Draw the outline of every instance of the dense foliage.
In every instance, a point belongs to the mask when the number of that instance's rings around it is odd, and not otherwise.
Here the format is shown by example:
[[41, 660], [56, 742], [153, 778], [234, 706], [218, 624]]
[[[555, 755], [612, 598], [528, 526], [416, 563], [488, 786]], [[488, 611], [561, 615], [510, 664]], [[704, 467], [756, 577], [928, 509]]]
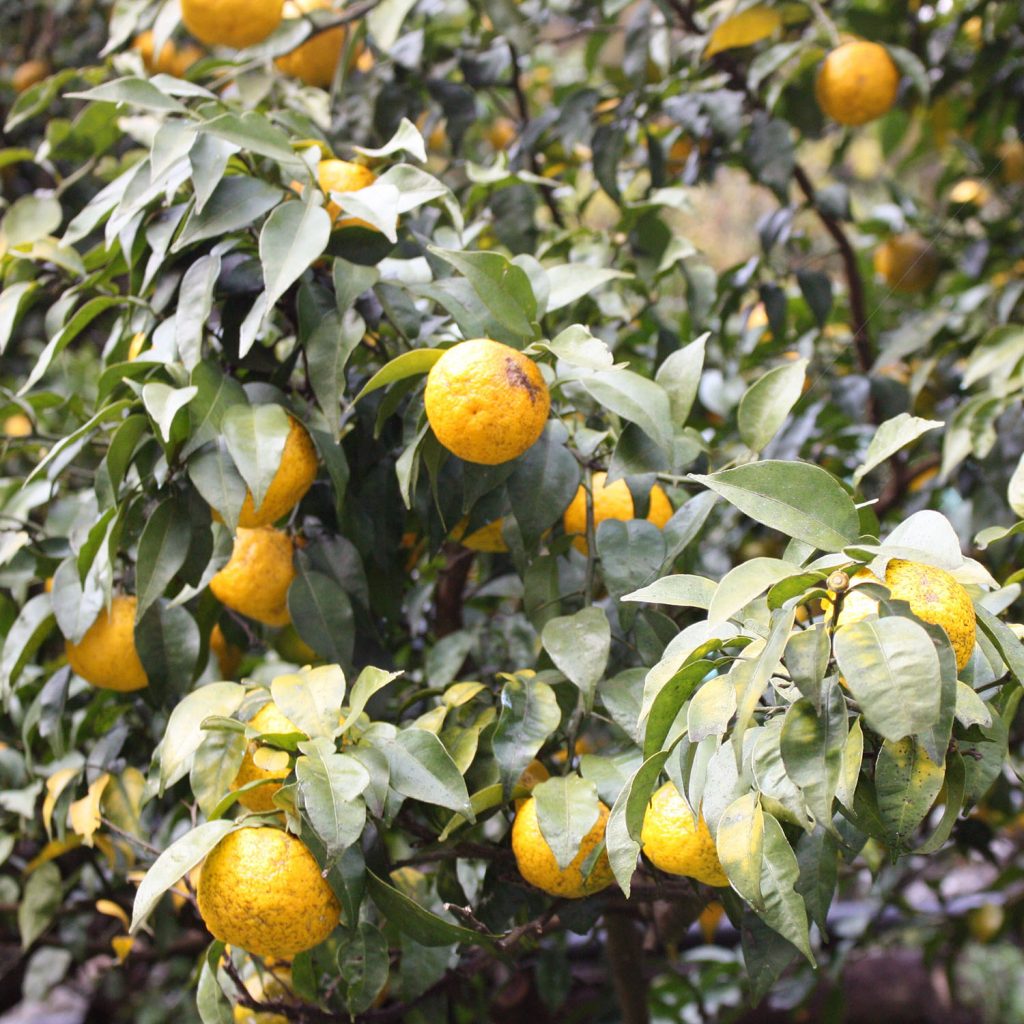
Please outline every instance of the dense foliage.
[[[818, 985], [881, 944], [926, 952], [950, 974], [958, 1000], [989, 1021], [1024, 1020], [1019, 985], [985, 983], [986, 973], [1020, 974], [1021, 729], [1016, 717], [1024, 674], [1018, 562], [1024, 505], [1024, 233], [1024, 31], [1017, 2], [796, 2], [367, 0], [288, 19], [262, 43], [155, 62], [152, 55], [188, 45], [175, 2], [11, 2], [0, 12], [6, 117], [0, 231], [0, 695], [0, 894], [14, 956], [2, 999], [40, 999], [68, 976], [110, 1020], [223, 1022], [261, 1005], [291, 1020], [728, 1020], [765, 998], [785, 1008], [844, 998]], [[341, 926], [287, 969], [210, 938], [195, 908], [194, 867], [235, 828], [283, 821], [314, 852], [341, 906]], [[439, 443], [424, 413], [424, 377], [453, 343], [483, 336], [526, 352], [552, 395], [544, 434], [520, 457], [491, 466], [458, 460]], [[314, 443], [316, 482], [277, 524], [294, 544], [294, 571], [280, 619], [242, 615], [209, 587], [230, 556], [247, 491], [260, 506], [298, 421]], [[553, 898], [522, 881], [508, 834], [535, 759], [552, 775], [533, 789], [541, 834], [564, 869], [606, 805], [611, 887], [578, 902]], [[883, 44], [900, 72], [894, 108], [860, 128], [829, 121], [815, 100], [815, 77], [827, 52], [854, 35]], [[640, 852], [645, 808], [667, 778], [705, 818], [730, 887], [714, 888], [659, 871]], [[135, 595], [134, 641], [149, 685], [129, 693], [96, 687], [67, 661], [115, 595]], [[883, 584], [891, 558], [946, 570], [968, 589], [978, 638], [959, 666], [956, 642]], [[269, 732], [255, 764], [284, 785], [253, 811], [235, 782], [254, 736], [251, 716], [270, 696], [295, 729]], [[328, 89], [304, 84], [274, 60], [343, 23], [345, 54]], [[880, 617], [838, 627], [835, 609], [865, 567]], [[593, 473], [626, 480], [635, 518], [595, 516]], [[371, 168], [371, 185], [334, 187], [317, 173], [332, 158]], [[35, 85], [16, 68], [47, 60]]]

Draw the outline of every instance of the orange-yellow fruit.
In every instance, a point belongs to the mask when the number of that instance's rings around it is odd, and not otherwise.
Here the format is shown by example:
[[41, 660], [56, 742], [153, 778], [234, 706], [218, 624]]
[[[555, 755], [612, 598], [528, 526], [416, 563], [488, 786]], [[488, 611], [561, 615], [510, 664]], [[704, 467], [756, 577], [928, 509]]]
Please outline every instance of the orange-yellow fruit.
[[490, 339], [482, 338], [462, 342], [447, 350], [432, 367], [428, 375], [424, 397], [427, 418], [439, 442], [459, 458], [478, 464], [497, 465], [518, 457], [531, 447], [543, 432], [550, 408], [549, 391], [537, 365], [520, 351]]
[[593, 852], [604, 841], [609, 809], [600, 802], [598, 819], [582, 841], [578, 853], [564, 870], [559, 867], [553, 852], [541, 832], [537, 818], [536, 797], [530, 797], [516, 813], [512, 831], [512, 846], [520, 873], [527, 882], [553, 896], [574, 899], [586, 897], [602, 890], [614, 883], [614, 877], [606, 851], [602, 849], [588, 875], [584, 877], [583, 868]]
[[684, 136], [675, 140], [668, 152], [666, 162], [666, 170], [671, 177], [678, 177], [684, 170], [694, 148], [693, 140]]
[[725, 910], [721, 903], [716, 900], [707, 904], [698, 917], [698, 923], [703, 937], [706, 944], [713, 944], [718, 924], [725, 915]]
[[31, 435], [33, 431], [33, 426], [31, 420], [23, 413], [15, 413], [4, 420], [2, 426], [2, 431], [5, 436], [10, 437], [23, 437]]
[[150, 73], [164, 73], [183, 78], [189, 68], [203, 56], [202, 50], [193, 46], [184, 46], [179, 50], [171, 40], [166, 41], [158, 57], [154, 55], [154, 36], [152, 30], [147, 30], [135, 38], [131, 47], [139, 52], [145, 66]]
[[239, 49], [254, 45], [268, 37], [278, 26], [282, 19], [284, 0], [181, 0], [181, 17], [186, 29], [201, 42], [209, 46], [222, 45]]
[[78, 644], [67, 641], [66, 651], [69, 664], [74, 672], [95, 686], [120, 692], [134, 691], [148, 686], [148, 679], [135, 645], [134, 628], [137, 600], [135, 596], [119, 595], [113, 598], [109, 609], [103, 609]]
[[[252, 782], [268, 779], [286, 778], [291, 770], [288, 764], [277, 770], [261, 768], [254, 762], [254, 756], [261, 744], [253, 739], [249, 744], [238, 772], [230, 787], [233, 792]], [[283, 734], [301, 732], [277, 707], [272, 701], [263, 706], [248, 723], [253, 729], [265, 734]], [[252, 812], [264, 813], [278, 810], [272, 798], [281, 788], [280, 784], [268, 783], [240, 795], [237, 802]]]
[[239, 518], [239, 526], [249, 528], [271, 525], [291, 511], [307, 492], [316, 478], [318, 467], [316, 450], [305, 428], [295, 418], [291, 418], [291, 425], [278, 468], [258, 508], [254, 506], [252, 493], [248, 489]]
[[20, 64], [15, 70], [11, 79], [12, 86], [17, 93], [21, 93], [49, 76], [50, 72], [50, 64], [43, 60], [32, 59]]
[[957, 204], [981, 206], [988, 202], [991, 196], [991, 192], [985, 183], [976, 179], [962, 179], [952, 188], [949, 195], [950, 203]]
[[862, 41], [852, 41], [841, 45], [827, 55], [818, 73], [815, 89], [819, 106], [827, 116], [844, 125], [860, 125], [880, 117], [890, 110], [896, 99], [900, 77], [899, 71], [886, 49], [877, 43]]
[[487, 140], [496, 151], [505, 151], [515, 139], [517, 134], [515, 123], [508, 117], [498, 117], [490, 125], [485, 132]]
[[729, 882], [718, 857], [714, 840], [702, 815], [698, 819], [672, 782], [666, 783], [655, 792], [646, 811], [641, 832], [642, 851], [654, 865], [666, 873], [694, 878], [706, 884], [718, 887], [728, 886]]
[[211, 632], [209, 646], [217, 661], [222, 680], [232, 680], [237, 673], [243, 657], [243, 651], [237, 646], [228, 641], [219, 624], [215, 624]]
[[[591, 488], [593, 493], [594, 525], [595, 531], [601, 522], [610, 519], [628, 521], [635, 517], [633, 497], [625, 480], [621, 478], [608, 486], [604, 483], [607, 476], [606, 472], [594, 472], [591, 479]], [[589, 552], [586, 537], [586, 491], [581, 485], [563, 516], [563, 527], [567, 535], [576, 535], [572, 545], [585, 555]], [[661, 529], [673, 515], [671, 503], [661, 486], [655, 484], [649, 493], [647, 520]]]
[[317, 862], [302, 841], [287, 832], [271, 827], [241, 828], [225, 836], [205, 859], [197, 893], [198, 908], [208, 929], [217, 938], [262, 957], [290, 958], [325, 941], [340, 921], [340, 907]]
[[451, 534], [452, 540], [459, 542], [465, 547], [475, 551], [487, 553], [506, 553], [509, 549], [503, 535], [504, 518], [499, 518], [467, 535], [465, 533], [468, 523], [468, 518], [464, 518], [457, 523]]
[[[334, 159], [321, 160], [317, 168], [317, 178], [319, 187], [324, 194], [329, 197], [331, 191], [338, 192], [351, 192], [358, 191], [372, 184], [377, 177], [369, 168], [357, 163]], [[333, 225], [332, 231], [350, 227], [361, 227], [375, 231], [379, 230], [366, 221], [357, 217], [345, 217], [341, 206], [329, 198], [325, 208], [332, 218]], [[301, 196], [303, 189], [301, 183], [293, 181], [292, 186]]]
[[[344, 26], [337, 27], [315, 34], [291, 52], [277, 59], [274, 64], [285, 74], [309, 85], [326, 88], [331, 85], [345, 46], [346, 30]], [[330, 10], [333, 6], [330, 0], [286, 0], [283, 11], [284, 19], [293, 19], [315, 10]], [[353, 59], [359, 56], [354, 52]]]
[[[525, 768], [518, 781], [517, 786], [526, 789], [529, 794], [536, 786], [550, 777], [550, 773], [543, 763], [535, 758]], [[529, 797], [521, 797], [515, 800], [515, 807], [518, 812]]]
[[287, 604], [287, 593], [295, 574], [293, 563], [293, 541], [287, 533], [268, 527], [261, 527], [253, 529], [239, 528], [230, 560], [210, 581], [210, 589], [225, 606], [267, 625], [283, 626], [291, 622]]
[[891, 237], [877, 248], [874, 254], [873, 263], [875, 272], [882, 277], [891, 289], [909, 294], [924, 292], [930, 288], [937, 278], [940, 266], [938, 257], [926, 240], [916, 233], [909, 232]]

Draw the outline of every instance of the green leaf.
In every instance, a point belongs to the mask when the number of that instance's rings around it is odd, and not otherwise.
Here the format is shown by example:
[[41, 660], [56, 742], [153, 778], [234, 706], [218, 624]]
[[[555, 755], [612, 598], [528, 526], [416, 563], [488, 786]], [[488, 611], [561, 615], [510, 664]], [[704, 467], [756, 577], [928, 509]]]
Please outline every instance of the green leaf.
[[525, 545], [534, 545], [541, 537], [560, 517], [576, 493], [581, 479], [580, 465], [566, 446], [564, 426], [556, 421], [550, 421], [535, 444], [516, 460], [506, 484], [511, 504]]
[[976, 604], [975, 609], [978, 625], [999, 652], [1010, 671], [1020, 684], [1024, 686], [1024, 645], [1011, 629], [981, 604]]
[[842, 758], [848, 734], [848, 723], [845, 701], [838, 683], [830, 682], [818, 715], [812, 701], [804, 697], [795, 702], [786, 713], [780, 740], [781, 755], [789, 777], [801, 790], [808, 809], [822, 828], [831, 829], [833, 815], [833, 803], [842, 767]]
[[756, 908], [763, 907], [761, 888], [763, 873], [762, 865], [765, 824], [765, 817], [757, 793], [749, 792], [737, 798], [724, 810], [717, 822], [716, 847], [719, 859], [730, 883], [745, 901]]
[[297, 759], [295, 769], [304, 808], [314, 829], [323, 842], [328, 862], [334, 862], [345, 849], [358, 841], [366, 824], [366, 804], [360, 797], [370, 783], [369, 773], [359, 761], [349, 755], [335, 752], [333, 743], [328, 739], [321, 737], [298, 744], [303, 755]]
[[736, 708], [737, 700], [735, 682], [727, 675], [719, 675], [709, 680], [699, 687], [690, 702], [687, 714], [687, 735], [690, 742], [697, 743], [711, 735], [724, 735]]
[[537, 785], [531, 793], [536, 800], [538, 826], [542, 836], [550, 848], [560, 869], [565, 870], [578, 854], [583, 840], [598, 821], [599, 815], [598, 796], [595, 784], [576, 775], [551, 778]]
[[349, 712], [339, 728], [339, 735], [344, 734], [355, 722], [364, 709], [366, 704], [373, 695], [400, 676], [401, 672], [388, 672], [368, 665], [360, 673], [349, 694]]
[[54, 233], [61, 223], [63, 216], [60, 202], [52, 196], [24, 195], [13, 202], [0, 220], [0, 246], [5, 242], [7, 248], [29, 245]]
[[193, 386], [175, 388], [159, 382], [144, 384], [141, 393], [144, 406], [155, 424], [164, 443], [169, 445], [177, 439], [173, 433], [176, 417], [192, 400], [199, 391]]
[[677, 607], [709, 608], [717, 590], [717, 585], [711, 580], [701, 576], [682, 574], [663, 577], [647, 586], [623, 596], [622, 600], [661, 604]]
[[370, 1009], [387, 984], [390, 970], [389, 945], [380, 928], [367, 921], [360, 921], [357, 928], [350, 932], [348, 940], [339, 944], [338, 959], [341, 975], [345, 983], [343, 994], [345, 1007], [353, 1014], [360, 1014]]
[[200, 362], [191, 372], [190, 383], [197, 388], [197, 393], [189, 405], [190, 435], [182, 450], [182, 458], [188, 458], [203, 445], [222, 436], [222, 424], [225, 413], [233, 406], [247, 403], [246, 395], [239, 382], [224, 372], [213, 362]]
[[700, 683], [716, 667], [712, 661], [698, 660], [680, 669], [658, 692], [651, 703], [646, 719], [643, 749], [645, 760], [661, 749], [681, 709]]
[[500, 699], [501, 710], [492, 738], [492, 749], [499, 768], [504, 798], [508, 799], [525, 769], [549, 737], [560, 726], [561, 712], [552, 688], [540, 679], [515, 676], [504, 683]]
[[219, 819], [198, 825], [186, 833], [160, 854], [148, 871], [140, 884], [135, 897], [130, 932], [135, 933], [148, 917], [163, 894], [204, 859], [223, 838], [239, 827], [238, 823], [230, 820]]
[[750, 767], [757, 788], [765, 798], [775, 801], [772, 810], [777, 816], [807, 830], [814, 827], [803, 794], [788, 774], [782, 757], [781, 740], [783, 720], [777, 717], [766, 722], [764, 726], [755, 730], [750, 763]]
[[978, 694], [964, 682], [956, 680], [955, 714], [956, 720], [966, 728], [976, 725], [986, 728], [990, 727], [993, 721], [991, 710]]
[[612, 807], [606, 827], [606, 849], [613, 872], [619, 885], [628, 900], [630, 896], [632, 879], [641, 847], [640, 837], [645, 813], [670, 751], [659, 751], [643, 762], [620, 792]]
[[945, 761], [945, 805], [943, 815], [934, 832], [927, 840], [913, 851], [920, 854], [934, 853], [944, 845], [950, 836], [963, 808], [966, 791], [966, 772], [964, 759], [958, 751], [949, 751]]
[[263, 226], [259, 240], [259, 250], [267, 296], [267, 307], [274, 306], [284, 293], [326, 249], [331, 234], [331, 219], [326, 209], [309, 202], [292, 202], [281, 204], [273, 210]]
[[213, 449], [199, 453], [189, 460], [188, 469], [189, 477], [203, 499], [222, 516], [223, 520], [233, 532], [237, 527], [238, 520], [247, 492], [246, 484], [238, 471], [232, 458], [228, 452], [226, 443], [222, 436]]
[[280, 465], [291, 426], [289, 417], [283, 407], [275, 404], [256, 405], [239, 404], [230, 406], [222, 416], [221, 429], [233, 461], [252, 494], [254, 507], [259, 508]]
[[799, 866], [800, 876], [794, 889], [803, 899], [809, 915], [824, 935], [828, 934], [828, 913], [836, 887], [838, 875], [838, 848], [836, 838], [819, 825], [811, 832], [801, 836], [797, 842], [795, 850]]
[[332, 311], [321, 320], [304, 344], [310, 382], [318, 403], [332, 431], [337, 432], [340, 428], [341, 416], [340, 405], [346, 383], [344, 371], [349, 358], [363, 339], [365, 332], [365, 324], [361, 317], [350, 311], [344, 316]]
[[171, 247], [172, 254], [205, 240], [229, 235], [249, 226], [281, 202], [283, 194], [280, 188], [253, 177], [232, 175], [220, 181], [201, 210], [195, 209], [191, 212], [181, 233]]
[[800, 950], [814, 967], [815, 963], [809, 942], [807, 912], [803, 901], [794, 889], [800, 878], [798, 861], [779, 822], [770, 814], [765, 813], [761, 880], [760, 885], [764, 909], [754, 907], [765, 922]]
[[549, 313], [570, 305], [589, 293], [613, 280], [633, 278], [632, 274], [620, 270], [596, 267], [580, 263], [571, 263], [546, 268], [546, 273], [551, 287], [545, 312]]
[[884, 738], [896, 742], [907, 736], [922, 732], [936, 720], [940, 711], [939, 696], [940, 663], [929, 635], [919, 624], [907, 618], [893, 616], [875, 620], [866, 620], [842, 627], [836, 632], [834, 640], [835, 655], [850, 692], [858, 702], [867, 725]]
[[852, 480], [854, 488], [858, 487], [864, 476], [902, 449], [927, 432], [945, 426], [943, 421], [925, 419], [913, 416], [908, 413], [902, 413], [880, 424], [870, 443], [860, 466], [855, 470]]
[[202, 960], [196, 993], [196, 1005], [202, 1024], [232, 1024], [233, 1018], [232, 1006], [218, 981], [217, 970], [224, 951], [224, 943], [218, 940], [210, 944]]
[[357, 402], [371, 392], [397, 381], [427, 373], [434, 364], [441, 358], [445, 350], [436, 348], [416, 349], [401, 354], [388, 362], [368, 380], [354, 400]]
[[774, 438], [800, 397], [806, 376], [808, 359], [801, 359], [772, 369], [750, 386], [740, 401], [738, 408], [738, 424], [741, 438], [753, 452], [759, 452]]
[[671, 409], [668, 394], [660, 385], [629, 370], [618, 368], [602, 371], [580, 371], [579, 382], [590, 396], [600, 405], [619, 416], [636, 424], [658, 445], [667, 451], [671, 449], [673, 439]]
[[600, 523], [597, 530], [597, 549], [606, 586], [613, 596], [618, 597], [638, 586], [656, 578], [666, 555], [665, 541], [660, 529], [652, 523], [642, 519], [623, 521], [611, 519]]
[[201, 743], [192, 758], [189, 779], [190, 788], [202, 812], [210, 819], [222, 816], [215, 813], [225, 794], [229, 793], [243, 761], [248, 743], [244, 731], [237, 732], [226, 729], [206, 729], [200, 734]]
[[450, 755], [436, 735], [418, 728], [409, 728], [398, 732], [393, 742], [387, 743], [382, 751], [387, 759], [390, 770], [390, 782], [395, 791], [408, 798], [454, 810], [473, 822], [475, 818], [464, 779]]
[[775, 985], [785, 970], [799, 954], [798, 950], [788, 941], [767, 925], [750, 909], [744, 908], [740, 931], [744, 965], [751, 984], [751, 1000], [759, 1004]]
[[274, 126], [266, 115], [252, 111], [247, 111], [241, 114], [225, 113], [199, 126], [199, 131], [225, 140], [253, 153], [275, 160], [282, 164], [288, 173], [309, 172], [301, 158], [293, 149], [288, 135], [282, 130]]
[[944, 780], [944, 766], [931, 760], [921, 745], [910, 736], [897, 741], [886, 740], [879, 752], [875, 768], [875, 784], [878, 812], [885, 829], [886, 841], [895, 853], [909, 847], [911, 838], [935, 802]]
[[728, 572], [718, 585], [708, 608], [708, 621], [713, 622], [722, 622], [727, 620], [776, 583], [800, 572], [800, 567], [782, 559], [763, 557], [756, 557], [738, 565]]
[[573, 615], [554, 618], [545, 625], [541, 634], [541, 643], [556, 666], [583, 694], [586, 709], [592, 708], [596, 685], [603, 675], [610, 654], [611, 630], [605, 611], [596, 607], [587, 607]]
[[503, 329], [503, 336], [496, 339], [519, 347], [536, 337], [535, 323], [538, 313], [537, 302], [525, 271], [497, 252], [461, 252], [430, 246], [429, 251], [455, 267], [469, 282], [481, 301]]
[[692, 475], [692, 479], [712, 489], [757, 522], [826, 551], [837, 551], [857, 540], [860, 532], [859, 517], [852, 499], [831, 474], [817, 466], [806, 463], [769, 460], [740, 466], [708, 476]]
[[663, 388], [669, 398], [672, 424], [677, 429], [685, 425], [696, 398], [705, 356], [705, 345], [709, 334], [704, 334], [687, 345], [670, 354], [659, 367], [655, 376], [655, 382]]
[[22, 951], [27, 950], [47, 929], [55, 917], [62, 903], [63, 897], [62, 883], [60, 869], [52, 860], [40, 865], [29, 875], [17, 907], [17, 915]]
[[273, 699], [282, 714], [296, 725], [298, 729], [311, 738], [332, 738], [338, 733], [342, 703], [344, 699], [346, 684], [344, 672], [339, 665], [334, 664], [303, 669], [299, 673], [280, 675], [272, 680], [270, 688]]
[[178, 699], [189, 688], [197, 665], [201, 645], [198, 625], [190, 613], [183, 606], [174, 606], [161, 601], [151, 605], [135, 626], [135, 639], [139, 656], [146, 670], [149, 684], [139, 695], [156, 705]]
[[[767, 641], [763, 649], [752, 662], [752, 669], [747, 675], [737, 706], [737, 714], [732, 739], [738, 763], [742, 760], [743, 744], [743, 734], [753, 718], [754, 711], [765, 692], [780, 663], [795, 621], [795, 608], [776, 609], [771, 615], [771, 627]], [[741, 662], [733, 666], [735, 672]]]
[[136, 575], [137, 602], [136, 620], [140, 620], [151, 604], [161, 596], [183, 565], [188, 553], [192, 535], [192, 524], [182, 503], [175, 497], [162, 501], [152, 512], [146, 522], [139, 540]]
[[2, 355], [8, 343], [20, 314], [38, 286], [37, 281], [24, 281], [7, 285], [0, 293], [0, 355]]
[[65, 94], [68, 99], [78, 99], [94, 102], [105, 102], [129, 105], [140, 109], [163, 113], [186, 113], [186, 108], [176, 100], [145, 79], [127, 76], [106, 83], [84, 92], [72, 92]]
[[396, 928], [417, 943], [428, 948], [453, 945], [457, 943], [476, 945], [487, 942], [494, 937], [461, 927], [432, 913], [379, 877], [368, 868], [366, 873], [368, 893], [379, 909]]
[[171, 711], [156, 757], [159, 764], [161, 789], [167, 789], [189, 773], [194, 754], [206, 737], [200, 727], [204, 720], [212, 716], [229, 717], [238, 709], [245, 695], [245, 688], [233, 682], [212, 682], [185, 695]]
[[199, 364], [202, 354], [202, 342], [213, 304], [214, 289], [221, 271], [222, 261], [219, 254], [212, 253], [201, 257], [188, 267], [182, 279], [174, 321], [174, 334], [175, 344], [186, 369], [193, 372]]
[[355, 619], [349, 596], [334, 577], [308, 568], [304, 559], [298, 559], [297, 572], [288, 592], [288, 609], [299, 636], [323, 658], [347, 667], [351, 666], [355, 637]]

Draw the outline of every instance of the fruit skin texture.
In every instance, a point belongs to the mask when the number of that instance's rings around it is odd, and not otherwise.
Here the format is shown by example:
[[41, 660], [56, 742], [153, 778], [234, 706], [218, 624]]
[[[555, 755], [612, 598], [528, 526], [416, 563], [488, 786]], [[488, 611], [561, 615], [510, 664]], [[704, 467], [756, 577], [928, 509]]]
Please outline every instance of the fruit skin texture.
[[205, 859], [197, 892], [198, 908], [208, 929], [216, 937], [262, 957], [289, 958], [319, 944], [328, 937], [340, 921], [340, 906], [312, 854], [297, 837], [273, 827], [241, 828], [223, 838]]
[[603, 803], [599, 803], [599, 817], [590, 831], [583, 839], [579, 851], [565, 870], [560, 869], [554, 855], [540, 831], [536, 807], [536, 798], [530, 797], [517, 812], [512, 829], [512, 847], [520, 874], [529, 883], [553, 896], [575, 899], [586, 897], [602, 890], [613, 884], [614, 878], [606, 851], [602, 850], [587, 878], [583, 877], [582, 866], [596, 846], [603, 842], [609, 810]]
[[827, 116], [844, 125], [860, 125], [884, 115], [892, 106], [896, 98], [900, 77], [899, 71], [884, 47], [876, 43], [864, 41], [852, 41], [839, 46], [827, 55], [819, 71], [815, 86], [816, 96], [820, 107]]
[[890, 288], [908, 294], [914, 294], [926, 291], [932, 286], [939, 272], [939, 261], [934, 251], [921, 236], [911, 232], [893, 236], [877, 248], [874, 254], [873, 263], [875, 272], [882, 277]]
[[283, 451], [280, 464], [259, 507], [255, 508], [251, 492], [247, 491], [239, 518], [239, 526], [249, 528], [270, 525], [292, 510], [307, 492], [316, 478], [318, 467], [316, 450], [305, 428], [295, 419], [291, 417], [291, 426]]
[[669, 874], [691, 877], [711, 886], [724, 887], [730, 884], [719, 860], [714, 840], [702, 815], [698, 821], [687, 803], [671, 781], [661, 786], [653, 795], [646, 811], [641, 832], [642, 851], [655, 866]]
[[148, 679], [135, 645], [134, 628], [137, 600], [135, 596], [120, 595], [113, 598], [110, 608], [102, 611], [77, 645], [69, 641], [65, 645], [68, 661], [74, 672], [95, 686], [120, 692], [134, 691], [148, 686]]
[[[340, 192], [349, 192], [358, 191], [372, 184], [376, 179], [376, 175], [368, 168], [360, 164], [343, 160], [329, 159], [320, 161], [317, 168], [317, 178], [320, 189], [328, 196], [331, 191]], [[375, 231], [379, 230], [366, 221], [359, 218], [343, 216], [343, 209], [336, 203], [329, 200], [325, 206], [333, 221], [332, 230], [337, 230], [349, 227], [360, 227]]]
[[[633, 498], [625, 479], [621, 478], [605, 487], [606, 472], [593, 472], [591, 480], [593, 496], [595, 532], [601, 522], [611, 519], [625, 521], [635, 518]], [[582, 484], [563, 515], [563, 525], [566, 535], [577, 535], [572, 544], [585, 556], [588, 552], [586, 533], [586, 493]], [[665, 491], [657, 484], [650, 490], [647, 520], [662, 529], [674, 512]]]
[[531, 447], [543, 432], [550, 408], [550, 397], [547, 386], [536, 364], [516, 349], [490, 339], [482, 338], [462, 342], [447, 350], [433, 366], [428, 375], [424, 396], [427, 418], [439, 442], [452, 453], [466, 461], [486, 465], [496, 465], [515, 459]]
[[46, 61], [34, 59], [20, 64], [15, 70], [11, 79], [12, 86], [17, 93], [24, 92], [33, 85], [47, 78], [50, 73], [50, 66]]
[[498, 518], [466, 536], [465, 532], [468, 524], [468, 519], [459, 520], [451, 535], [452, 539], [460, 543], [465, 547], [475, 551], [487, 553], [506, 553], [510, 550], [503, 536], [503, 518]]
[[200, 41], [207, 45], [222, 45], [238, 49], [253, 45], [263, 40], [275, 30], [282, 19], [283, 0], [181, 0], [181, 13], [182, 21], [188, 31]]
[[[254, 763], [254, 755], [261, 745], [257, 740], [251, 740], [248, 745], [240, 768], [229, 788], [234, 791], [254, 781], [272, 778], [286, 778], [290, 772], [290, 766], [282, 770], [272, 771], [261, 768]], [[260, 709], [248, 723], [252, 728], [262, 733], [280, 734], [302, 732], [278, 708], [273, 702], [269, 702]], [[272, 798], [281, 788], [281, 784], [267, 784], [239, 796], [238, 803], [250, 811], [264, 813], [278, 810]]]
[[[308, 85], [327, 89], [331, 84], [345, 45], [346, 31], [342, 25], [315, 35], [292, 51], [278, 58], [275, 63], [279, 70], [288, 76], [296, 78]], [[286, 0], [283, 11], [284, 19], [295, 19], [310, 11], [317, 10], [330, 10], [332, 6], [330, 0]]]
[[214, 594], [226, 607], [270, 626], [285, 626], [291, 621], [287, 606], [287, 592], [295, 574], [293, 563], [293, 541], [285, 532], [268, 527], [253, 529], [239, 528], [229, 562], [210, 580], [210, 588]]
[[[914, 615], [923, 621], [939, 626], [947, 633], [956, 656], [958, 672], [964, 669], [972, 656], [976, 640], [976, 615], [969, 593], [951, 574], [940, 568], [900, 559], [891, 559], [886, 568], [884, 582], [869, 572], [856, 574], [856, 578], [873, 582], [883, 582], [893, 599], [907, 601]], [[845, 595], [837, 623], [837, 629], [861, 621], [877, 613], [877, 602], [868, 595], [859, 593], [855, 587]], [[831, 616], [831, 602], [827, 602], [826, 619]]]

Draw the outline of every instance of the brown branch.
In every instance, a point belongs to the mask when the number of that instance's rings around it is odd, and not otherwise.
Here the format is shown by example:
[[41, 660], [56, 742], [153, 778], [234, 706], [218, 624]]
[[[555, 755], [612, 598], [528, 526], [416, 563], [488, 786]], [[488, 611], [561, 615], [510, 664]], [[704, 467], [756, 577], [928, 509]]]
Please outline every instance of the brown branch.
[[643, 968], [643, 959], [640, 938], [631, 917], [621, 913], [605, 913], [604, 920], [607, 938], [605, 950], [623, 1024], [649, 1024], [647, 982]]
[[435, 605], [434, 628], [435, 635], [439, 639], [461, 629], [463, 623], [462, 614], [464, 590], [474, 555], [474, 551], [449, 542], [444, 547], [447, 562], [440, 573], [435, 593]]
[[349, 1015], [335, 1014], [306, 1003], [295, 1003], [283, 1000], [257, 1000], [250, 993], [230, 956], [225, 954], [222, 958], [221, 963], [226, 973], [235, 985], [237, 991], [236, 1000], [238, 1004], [259, 1013], [278, 1014], [292, 1021], [296, 1021], [300, 1024], [343, 1024], [349, 1020]]
[[912, 481], [922, 473], [937, 467], [940, 463], [940, 456], [936, 454], [922, 459], [910, 465], [903, 459], [894, 460], [892, 473], [874, 505], [874, 511], [879, 520], [894, 506], [901, 501]]

